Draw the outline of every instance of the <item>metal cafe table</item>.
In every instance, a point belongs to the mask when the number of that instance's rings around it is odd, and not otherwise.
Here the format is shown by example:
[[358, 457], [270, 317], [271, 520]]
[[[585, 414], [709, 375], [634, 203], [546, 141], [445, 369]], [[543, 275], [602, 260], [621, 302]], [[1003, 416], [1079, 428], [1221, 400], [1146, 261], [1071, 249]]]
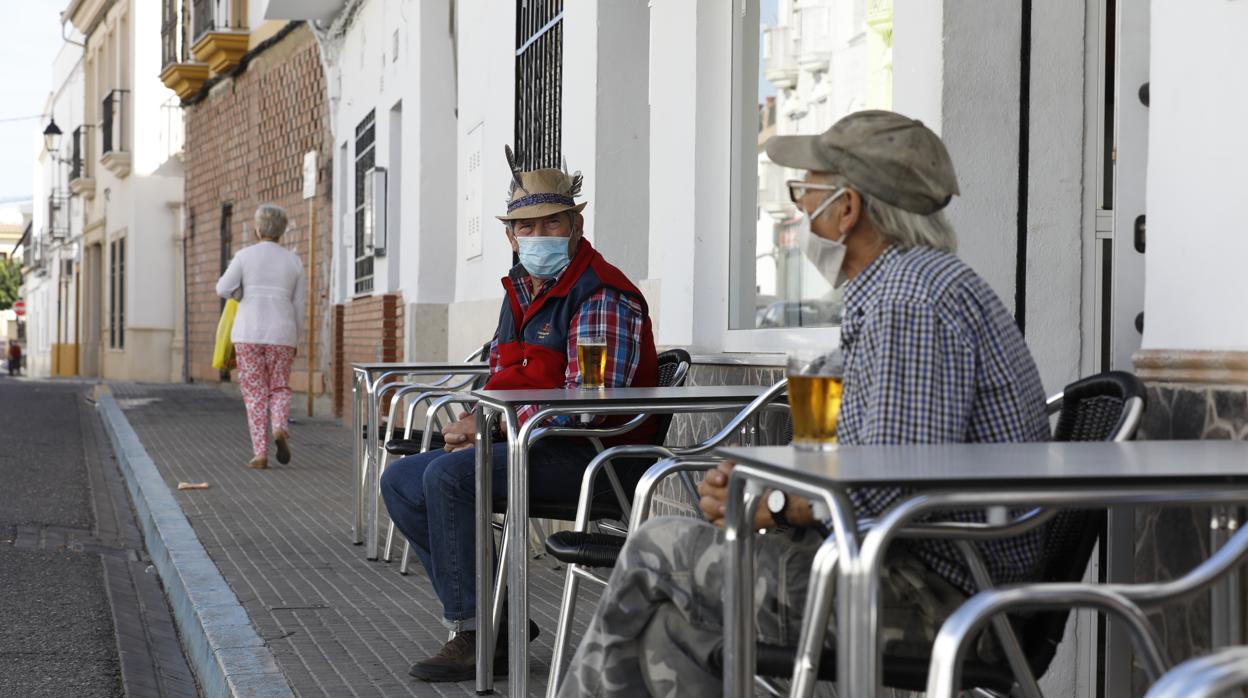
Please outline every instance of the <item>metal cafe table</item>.
[[[877, 695], [880, 684], [879, 573], [887, 547], [905, 525], [937, 510], [1007, 507], [1093, 508], [1147, 504], [1203, 505], [1248, 503], [1248, 443], [1229, 441], [1141, 441], [1122, 443], [1093, 442], [842, 447], [826, 452], [802, 451], [788, 447], [725, 448], [717, 453], [739, 462], [729, 482], [725, 541], [734, 548], [727, 555], [725, 598], [725, 696], [749, 696], [755, 669], [755, 639], [752, 609], [753, 532], [749, 530], [752, 514], [765, 488], [779, 488], [811, 498], [831, 520], [833, 533], [820, 551], [836, 546], [835, 555], [824, 555], [823, 571], [817, 554], [810, 590], [814, 597], [821, 577], [835, 582], [838, 695], [851, 696]], [[808, 603], [797, 658], [793, 695], [809, 695], [814, 686], [814, 672], [826, 625], [811, 618], [826, 618], [829, 605], [814, 610]], [[847, 492], [850, 487], [894, 486], [906, 488], [908, 493], [874, 523], [859, 541], [857, 522]], [[1168, 589], [1204, 587], [1237, 566], [1248, 551], [1248, 529], [1220, 550], [1218, 564], [1191, 572], [1185, 580], [1170, 581]], [[1109, 579], [1113, 589], [1136, 588], [1140, 598], [1160, 599], [1162, 585], [1129, 585], [1129, 579]]]
[[[492, 504], [491, 424], [498, 418], [508, 441], [508, 486], [507, 549], [502, 552], [509, 562], [506, 585], [511, 591], [509, 598], [509, 635], [509, 684], [511, 696], [527, 696], [528, 683], [528, 635], [527, 534], [529, 505], [528, 488], [528, 452], [530, 444], [542, 433], [541, 424], [549, 418], [566, 415], [645, 415], [737, 411], [766, 391], [769, 386], [686, 386], [682, 387], [471, 391], [470, 396], [482, 409], [476, 432], [476, 512], [477, 556], [476, 568], [477, 628], [477, 693], [491, 692], [493, 687], [492, 660], [495, 637], [493, 617], [484, 610], [494, 594]], [[622, 428], [552, 428], [551, 433], [604, 437], [620, 433]], [[542, 408], [521, 426], [517, 417], [517, 408], [538, 404]]]
[[434, 379], [427, 385], [432, 390], [453, 391], [467, 387], [463, 382], [451, 382], [457, 376], [472, 376], [490, 373], [486, 363], [410, 362], [386, 362], [382, 363], [352, 363], [352, 405], [353, 457], [355, 469], [355, 487], [354, 518], [352, 524], [352, 542], [357, 545], [367, 541], [366, 556], [370, 561], [378, 558], [378, 498], [380, 474], [380, 464], [376, 462], [379, 434], [379, 395], [382, 386], [389, 378], [426, 376]]

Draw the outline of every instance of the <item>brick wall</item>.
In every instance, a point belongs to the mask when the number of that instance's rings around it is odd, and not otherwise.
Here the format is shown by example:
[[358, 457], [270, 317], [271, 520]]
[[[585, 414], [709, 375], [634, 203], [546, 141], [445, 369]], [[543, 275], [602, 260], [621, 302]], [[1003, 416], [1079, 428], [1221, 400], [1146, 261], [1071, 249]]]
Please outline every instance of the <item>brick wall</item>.
[[[335, 385], [330, 342], [333, 319], [327, 300], [332, 247], [332, 137], [330, 133], [323, 73], [316, 42], [306, 26], [298, 26], [253, 55], [244, 72], [215, 84], [200, 102], [185, 107], [185, 187], [191, 237], [187, 245], [188, 347], [192, 379], [202, 381], [220, 380], [209, 364], [221, 305], [214, 288], [222, 268], [221, 235], [222, 204], [233, 204], [229, 233], [232, 254], [251, 242], [242, 236], [245, 221], [251, 238], [256, 205], [273, 201], [287, 209], [293, 226], [280, 242], [300, 255], [307, 269], [310, 204], [302, 198], [302, 164], [305, 151], [318, 150], [318, 183], [315, 199], [318, 243], [316, 268], [309, 275], [318, 281], [317, 328], [320, 336], [315, 364], [329, 390]], [[295, 366], [297, 374], [306, 370], [306, 327]]]
[[400, 295], [388, 294], [359, 298], [335, 307], [336, 317], [340, 317], [340, 329], [336, 328], [334, 350], [337, 363], [335, 378], [338, 388], [336, 392], [335, 407], [339, 415], [344, 415], [349, 407], [351, 374], [350, 364], [360, 362], [385, 362], [398, 361], [403, 358], [402, 340], [403, 334], [403, 303]]

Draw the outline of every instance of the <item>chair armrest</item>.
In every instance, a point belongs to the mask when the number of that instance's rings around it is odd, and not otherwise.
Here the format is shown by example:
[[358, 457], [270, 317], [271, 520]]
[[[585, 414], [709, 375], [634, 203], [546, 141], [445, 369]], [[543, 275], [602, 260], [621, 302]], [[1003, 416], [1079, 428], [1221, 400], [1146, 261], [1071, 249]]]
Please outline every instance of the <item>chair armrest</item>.
[[[704, 472], [717, 466], [721, 459], [691, 459], [678, 457], [660, 460], [652, 466], [643, 474], [636, 487], [629, 527], [630, 531], [636, 531], [649, 517], [654, 493], [659, 483], [669, 475], [680, 473]], [[686, 479], [685, 484], [688, 488], [691, 484]], [[692, 495], [697, 499], [696, 489]]]
[[680, 449], [682, 453], [691, 456], [701, 456], [709, 453], [732, 437], [742, 426], [747, 420], [764, 410], [774, 409], [780, 407], [774, 402], [787, 392], [787, 381], [782, 380], [769, 387], [767, 391], [758, 396], [733, 417], [719, 432], [697, 445]]
[[1188, 659], [1170, 670], [1146, 693], [1145, 698], [1212, 698], [1248, 685], [1248, 647], [1228, 647], [1207, 655]]

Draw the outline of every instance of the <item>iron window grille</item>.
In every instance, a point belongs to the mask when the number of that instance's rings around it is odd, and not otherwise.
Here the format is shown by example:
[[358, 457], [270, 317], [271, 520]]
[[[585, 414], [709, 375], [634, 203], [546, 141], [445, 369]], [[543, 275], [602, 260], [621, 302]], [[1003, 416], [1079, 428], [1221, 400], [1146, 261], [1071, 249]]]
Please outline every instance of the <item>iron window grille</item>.
[[86, 175], [86, 171], [84, 158], [85, 142], [86, 135], [84, 126], [79, 126], [72, 132], [72, 138], [70, 168], [70, 181], [82, 178]]
[[121, 238], [110, 243], [109, 308], [109, 347], [116, 349], [124, 349], [125, 343], [125, 275], [126, 271], [125, 256], [126, 251], [125, 238]]
[[561, 158], [562, 37], [563, 0], [517, 0], [515, 80], [515, 132], [514, 139], [517, 165], [525, 170], [560, 167]]
[[100, 128], [101, 132], [101, 155], [115, 152], [127, 152], [126, 137], [127, 99], [129, 90], [115, 89], [107, 94], [103, 100], [102, 107]]
[[[232, 217], [233, 207], [232, 203], [223, 203], [221, 207], [219, 229], [219, 276], [224, 274], [231, 260], [232, 254]], [[219, 303], [223, 309], [227, 299], [222, 298]]]
[[375, 164], [375, 110], [369, 112], [357, 126], [355, 132], [355, 207], [354, 230], [354, 294], [363, 294], [372, 292], [374, 285], [374, 257], [372, 251], [372, 242], [369, 238], [371, 219], [370, 215], [371, 193], [367, 184], [369, 171], [373, 169]]

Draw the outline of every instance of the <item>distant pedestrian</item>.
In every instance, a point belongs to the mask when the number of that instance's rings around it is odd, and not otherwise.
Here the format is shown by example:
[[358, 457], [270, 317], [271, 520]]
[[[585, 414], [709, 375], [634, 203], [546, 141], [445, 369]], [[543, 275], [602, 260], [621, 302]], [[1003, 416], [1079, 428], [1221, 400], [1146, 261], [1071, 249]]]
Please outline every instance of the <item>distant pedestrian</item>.
[[236, 254], [217, 284], [217, 293], [223, 298], [237, 297], [240, 302], [231, 333], [237, 360], [239, 383], [247, 410], [254, 456], [247, 466], [258, 469], [267, 468], [268, 429], [271, 425], [279, 463], [288, 463], [291, 456], [288, 427], [290, 397], [289, 379], [305, 307], [305, 281], [302, 263], [298, 256], [277, 243], [287, 228], [288, 218], [283, 207], [266, 203], [256, 208], [255, 232], [259, 241]]
[[17, 375], [20, 371], [22, 356], [22, 350], [17, 341], [13, 340], [9, 344], [7, 351], [7, 361], [8, 373], [11, 377]]

